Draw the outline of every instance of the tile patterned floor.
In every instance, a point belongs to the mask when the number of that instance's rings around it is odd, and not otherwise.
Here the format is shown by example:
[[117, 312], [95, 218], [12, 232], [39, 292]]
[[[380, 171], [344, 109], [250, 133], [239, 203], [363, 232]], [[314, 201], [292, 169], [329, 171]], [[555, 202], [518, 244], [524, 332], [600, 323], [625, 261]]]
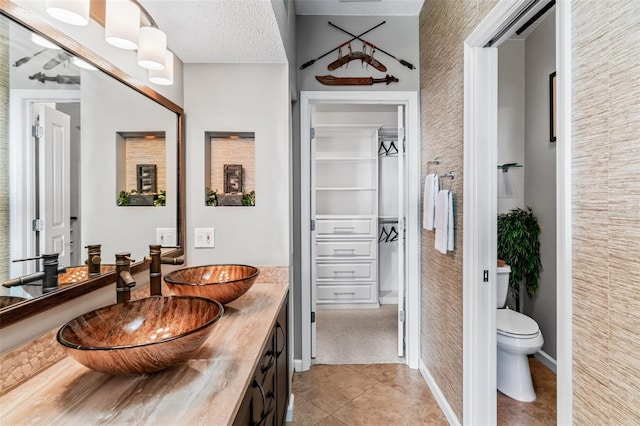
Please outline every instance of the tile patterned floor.
[[293, 421], [288, 425], [334, 425], [339, 426], [350, 425], [446, 425], [447, 421], [432, 395], [419, 371], [410, 369], [404, 364], [369, 364], [367, 365], [315, 365], [308, 371], [301, 373], [295, 373], [293, 381], [293, 393], [295, 397]]
[[545, 425], [555, 425], [557, 420], [556, 374], [535, 358], [529, 358], [529, 363], [532, 374], [534, 388], [537, 396], [536, 401], [529, 403], [525, 403], [514, 400], [506, 396], [498, 391], [497, 405], [498, 407], [498, 425], [538, 426]]
[[[446, 425], [447, 421], [418, 370], [413, 370], [402, 364], [370, 364], [366, 365], [315, 365], [308, 371], [294, 374], [293, 391], [295, 397], [293, 421], [287, 425], [351, 426], [364, 425]], [[537, 397], [534, 403], [520, 403], [498, 392], [498, 425], [538, 426], [543, 425], [554, 425], [556, 421], [556, 375], [536, 359], [529, 358]]]

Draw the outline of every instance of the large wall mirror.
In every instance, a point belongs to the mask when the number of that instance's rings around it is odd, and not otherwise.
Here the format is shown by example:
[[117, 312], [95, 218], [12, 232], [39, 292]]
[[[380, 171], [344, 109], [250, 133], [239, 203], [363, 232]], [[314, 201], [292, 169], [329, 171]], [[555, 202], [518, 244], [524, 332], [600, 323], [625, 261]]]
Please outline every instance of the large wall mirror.
[[[162, 237], [168, 255], [181, 256], [184, 232], [183, 168], [180, 163], [183, 156], [183, 112], [181, 108], [148, 87], [136, 81], [83, 46], [17, 6], [1, 8], [0, 21], [0, 88], [2, 92], [0, 113], [0, 282], [7, 284], [0, 287], [0, 328], [115, 281], [115, 252], [129, 252], [135, 261], [134, 271], [145, 269], [144, 257], [148, 255], [150, 244], [156, 244]], [[10, 287], [15, 278], [28, 276], [43, 271], [42, 255], [57, 253], [59, 265], [68, 268], [59, 274], [57, 288], [43, 290], [42, 279]], [[101, 269], [90, 274], [86, 262], [89, 257], [95, 259], [97, 246]], [[123, 203], [122, 192], [137, 194]], [[88, 246], [95, 251], [90, 256]]]

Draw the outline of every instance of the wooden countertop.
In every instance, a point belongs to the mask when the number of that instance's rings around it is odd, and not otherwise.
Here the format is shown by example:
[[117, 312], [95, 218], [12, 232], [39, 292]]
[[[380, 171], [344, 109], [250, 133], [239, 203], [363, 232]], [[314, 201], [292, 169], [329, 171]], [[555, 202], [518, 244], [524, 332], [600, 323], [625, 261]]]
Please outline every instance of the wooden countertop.
[[281, 306], [287, 293], [288, 284], [256, 283], [246, 294], [226, 306], [224, 315], [217, 323], [210, 337], [188, 362], [157, 373], [134, 377], [118, 377], [92, 371], [69, 357], [64, 359], [0, 398], [0, 424], [72, 425], [79, 424], [145, 424], [226, 425], [233, 421]]

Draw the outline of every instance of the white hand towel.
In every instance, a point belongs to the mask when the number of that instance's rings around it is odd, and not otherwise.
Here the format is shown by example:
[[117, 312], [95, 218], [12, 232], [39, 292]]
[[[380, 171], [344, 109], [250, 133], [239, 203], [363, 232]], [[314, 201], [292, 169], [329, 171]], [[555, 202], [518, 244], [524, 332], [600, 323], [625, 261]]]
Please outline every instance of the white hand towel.
[[423, 213], [423, 227], [428, 230], [433, 230], [435, 221], [435, 212], [436, 200], [439, 189], [439, 180], [436, 174], [428, 174], [425, 178], [424, 188]]
[[448, 213], [447, 224], [447, 251], [453, 251], [455, 247], [455, 234], [454, 211], [453, 192], [448, 190], [447, 203], [447, 209]]
[[449, 208], [448, 204], [450, 191], [446, 190], [441, 190], [438, 192], [435, 210], [435, 249], [446, 255], [448, 246], [448, 230]]

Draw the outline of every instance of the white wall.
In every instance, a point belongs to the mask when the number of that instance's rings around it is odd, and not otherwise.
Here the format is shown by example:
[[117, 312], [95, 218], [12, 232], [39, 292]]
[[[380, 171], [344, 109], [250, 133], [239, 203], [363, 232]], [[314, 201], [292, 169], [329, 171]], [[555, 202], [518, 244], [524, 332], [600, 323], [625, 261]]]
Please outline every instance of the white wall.
[[525, 313], [535, 319], [541, 329], [545, 342], [542, 350], [552, 357], [556, 357], [556, 193], [556, 142], [550, 142], [549, 131], [549, 74], [555, 71], [555, 12], [551, 12], [540, 25], [526, 40], [525, 46], [526, 82], [526, 113], [525, 132], [526, 136], [525, 149], [526, 166], [525, 171], [525, 204], [532, 207], [541, 228], [540, 243], [540, 250], [543, 269], [540, 278], [538, 294], [531, 299], [527, 296], [523, 297]]
[[150, 132], [165, 131], [166, 170], [177, 170], [177, 123], [176, 114], [101, 73], [85, 73], [83, 77], [81, 108], [83, 120], [82, 130], [81, 177], [84, 184], [81, 189], [81, 221], [82, 247], [88, 244], [102, 244], [102, 263], [115, 263], [115, 252], [131, 252], [134, 259], [139, 262], [149, 253], [148, 245], [156, 243], [156, 227], [175, 228], [177, 221], [177, 182], [175, 173], [167, 175], [167, 201], [165, 207], [141, 206], [120, 207], [116, 202], [120, 188], [116, 186], [117, 156], [117, 132], [146, 131]]
[[[525, 164], [525, 57], [524, 40], [509, 40], [498, 47], [498, 164], [511, 163]], [[506, 213], [515, 208], [524, 208], [524, 168], [511, 168], [505, 173], [501, 170], [497, 170], [498, 194], [498, 213]]]
[[[289, 131], [290, 121], [288, 64], [186, 64], [185, 69], [185, 108], [187, 112], [186, 157], [187, 214], [186, 247], [187, 262], [191, 265], [234, 262], [262, 265], [289, 266]], [[211, 207], [205, 205], [205, 135], [206, 131], [232, 131], [255, 132], [256, 207]], [[215, 227], [215, 248], [194, 249], [194, 229], [200, 227]]]

